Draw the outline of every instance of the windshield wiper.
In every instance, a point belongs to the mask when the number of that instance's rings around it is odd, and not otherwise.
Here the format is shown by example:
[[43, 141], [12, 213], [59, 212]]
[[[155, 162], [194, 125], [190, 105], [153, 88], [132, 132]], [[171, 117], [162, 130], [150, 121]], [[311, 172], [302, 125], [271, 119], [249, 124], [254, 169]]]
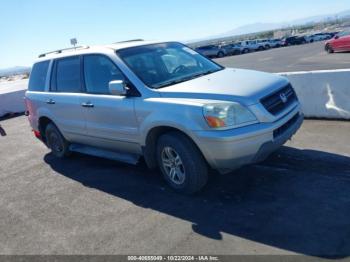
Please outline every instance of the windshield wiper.
[[165, 87], [176, 84], [186, 81], [191, 80], [186, 78], [183, 78], [179, 79], [173, 80], [166, 82], [156, 85], [154, 85], [153, 88], [157, 89]]
[[176, 84], [187, 81], [203, 76], [219, 71], [220, 70], [210, 70], [203, 72], [193, 75], [179, 79], [173, 80], [163, 83], [162, 83], [158, 86], [154, 86], [156, 89], [165, 87]]
[[202, 76], [209, 75], [209, 74], [217, 72], [219, 70], [210, 70], [194, 75], [193, 78], [201, 77]]

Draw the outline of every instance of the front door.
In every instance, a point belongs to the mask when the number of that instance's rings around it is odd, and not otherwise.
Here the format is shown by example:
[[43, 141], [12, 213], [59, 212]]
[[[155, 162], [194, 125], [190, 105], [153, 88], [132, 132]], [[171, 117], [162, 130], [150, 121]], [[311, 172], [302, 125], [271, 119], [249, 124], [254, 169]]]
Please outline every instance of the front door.
[[86, 93], [82, 94], [80, 102], [84, 111], [86, 122], [87, 134], [89, 138], [88, 144], [93, 146], [131, 153], [140, 153], [141, 149], [138, 143], [138, 126], [134, 109], [135, 97], [121, 96], [111, 95], [109, 91], [109, 82], [113, 80], [126, 80], [119, 68], [107, 57], [103, 55], [85, 55], [83, 58], [84, 78]]
[[338, 35], [339, 38], [334, 40], [334, 49], [341, 51], [343, 51], [347, 50], [347, 46], [350, 46], [350, 37], [348, 32], [343, 32], [339, 34]]

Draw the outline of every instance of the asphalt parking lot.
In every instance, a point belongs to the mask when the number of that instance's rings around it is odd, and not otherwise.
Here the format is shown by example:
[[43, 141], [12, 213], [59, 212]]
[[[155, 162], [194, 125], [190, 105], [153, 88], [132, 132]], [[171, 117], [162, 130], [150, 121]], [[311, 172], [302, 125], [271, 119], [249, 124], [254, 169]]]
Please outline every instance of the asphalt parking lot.
[[147, 170], [144, 164], [133, 166], [89, 156], [75, 154], [71, 158], [62, 160], [54, 158], [45, 146], [35, 139], [24, 116], [0, 121], [8, 136], [0, 137], [0, 246], [1, 254], [291, 254], [299, 254], [319, 256], [332, 255], [343, 257], [350, 255], [350, 148], [349, 144], [350, 122], [307, 120], [293, 140], [262, 164], [246, 167], [226, 176], [212, 174], [208, 185], [202, 193], [191, 197], [174, 194], [163, 182], [158, 172]]
[[315, 43], [274, 49], [242, 55], [236, 56], [232, 56], [219, 59], [216, 59], [217, 62], [227, 67], [250, 69], [275, 73], [282, 72], [304, 71], [338, 69], [346, 69], [350, 68], [350, 52], [329, 54], [324, 51], [324, 42], [317, 42]]

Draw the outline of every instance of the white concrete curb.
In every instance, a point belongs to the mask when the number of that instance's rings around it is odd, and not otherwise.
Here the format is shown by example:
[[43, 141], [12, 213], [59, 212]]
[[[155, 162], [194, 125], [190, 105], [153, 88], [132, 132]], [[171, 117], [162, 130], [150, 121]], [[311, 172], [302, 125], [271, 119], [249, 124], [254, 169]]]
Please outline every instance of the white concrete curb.
[[20, 113], [25, 111], [25, 107], [23, 98], [28, 85], [28, 80], [17, 80], [19, 81], [8, 82], [4, 82], [0, 83], [0, 117], [8, 113]]
[[[279, 73], [279, 74], [288, 78], [294, 87], [302, 105], [303, 110], [306, 117], [311, 117], [335, 119], [350, 119], [350, 69], [343, 70], [329, 70], [302, 72]], [[28, 84], [28, 80], [21, 80], [17, 81], [0, 83], [0, 117], [8, 113], [16, 113], [25, 111], [25, 107], [23, 99]]]
[[350, 69], [344, 69], [342, 70], [327, 70], [317, 71], [301, 72], [279, 73], [281, 75], [287, 77], [295, 89], [301, 103], [304, 113], [306, 117], [326, 118], [333, 119], [350, 119]]

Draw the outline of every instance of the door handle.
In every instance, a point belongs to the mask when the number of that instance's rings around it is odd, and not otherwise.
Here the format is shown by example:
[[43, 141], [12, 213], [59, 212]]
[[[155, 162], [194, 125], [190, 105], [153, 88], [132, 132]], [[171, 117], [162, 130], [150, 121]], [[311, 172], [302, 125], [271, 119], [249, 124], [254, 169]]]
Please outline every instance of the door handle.
[[55, 101], [52, 99], [50, 99], [45, 102], [48, 104], [55, 104]]
[[92, 108], [95, 106], [90, 102], [86, 102], [88, 103], [82, 103], [81, 106], [83, 107]]

